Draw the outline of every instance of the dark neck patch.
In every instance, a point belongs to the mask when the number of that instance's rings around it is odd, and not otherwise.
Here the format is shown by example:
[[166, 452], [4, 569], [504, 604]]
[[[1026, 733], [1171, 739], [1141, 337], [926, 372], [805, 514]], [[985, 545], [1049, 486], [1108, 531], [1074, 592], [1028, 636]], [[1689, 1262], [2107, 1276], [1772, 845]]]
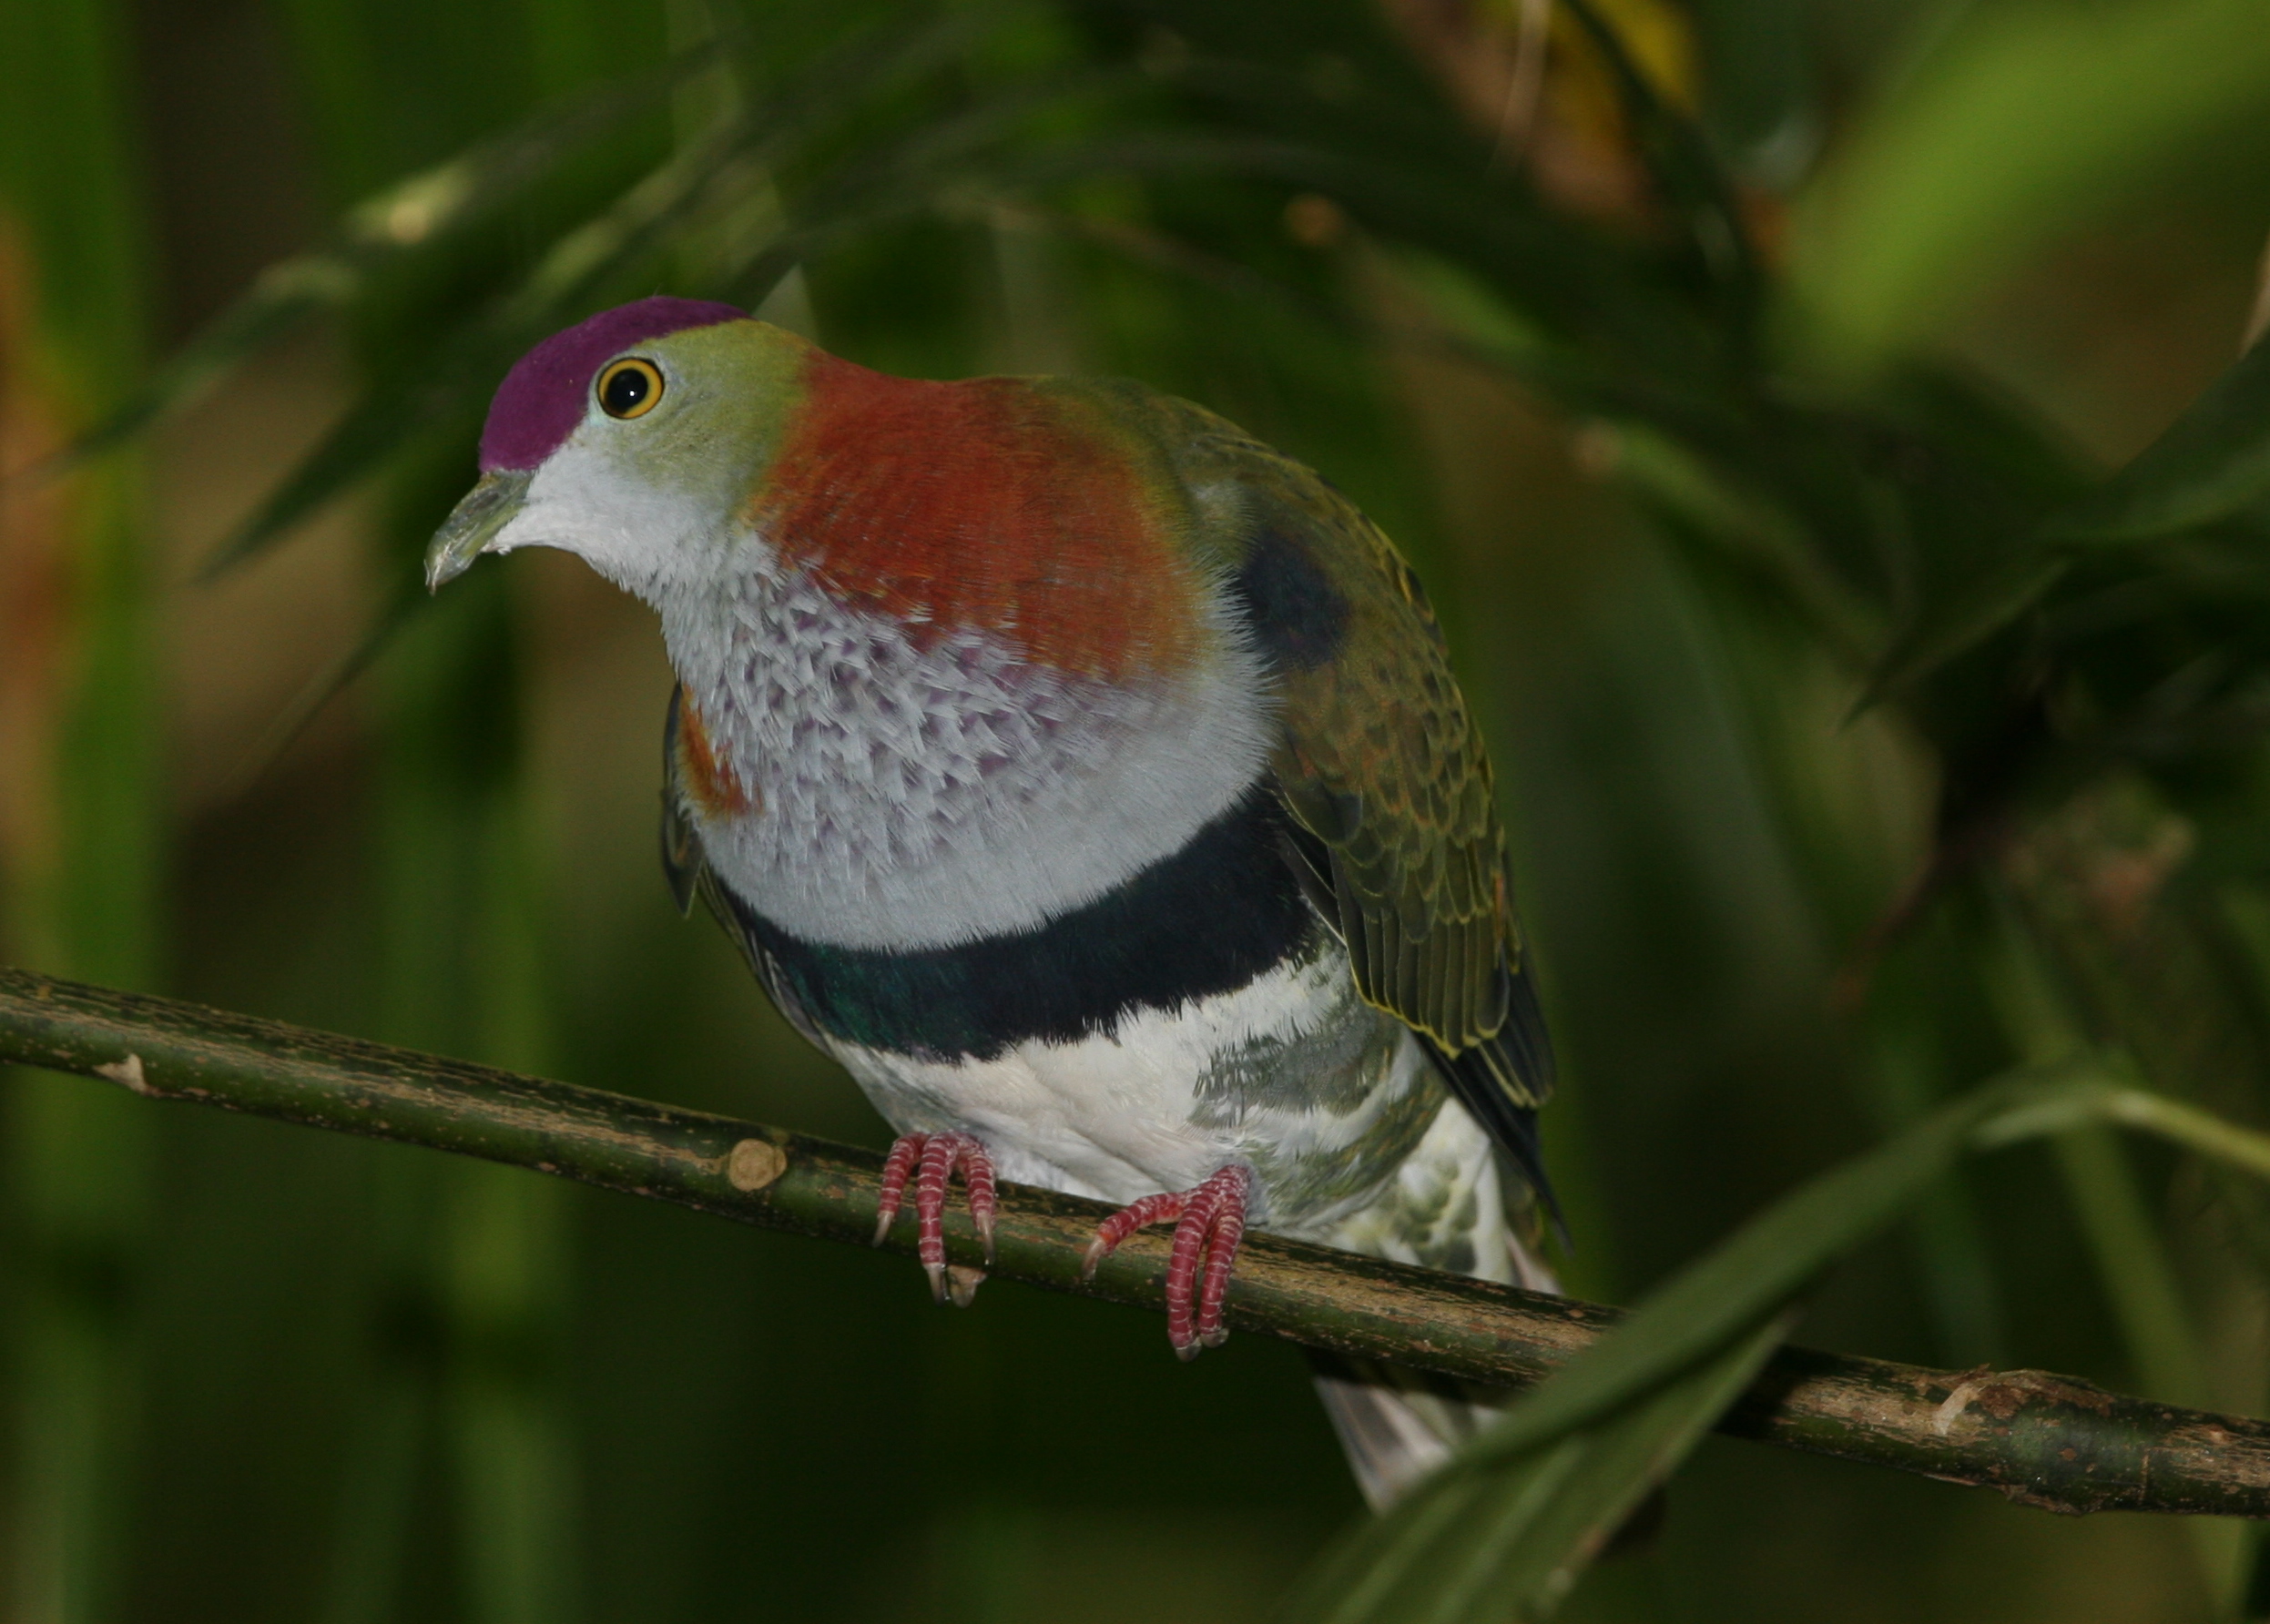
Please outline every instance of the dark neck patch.
[[1304, 899], [1281, 843], [1283, 815], [1272, 793], [1258, 785], [1232, 808], [1199, 830], [1181, 851], [1145, 868], [1110, 893], [1040, 928], [949, 948], [897, 952], [813, 943], [787, 934], [728, 893], [722, 898], [776, 996], [804, 1023], [840, 1040], [925, 1058], [989, 1060], [1028, 1040], [1065, 1042], [1115, 1030], [1122, 1017], [1146, 1009], [1170, 1010], [1243, 986], [1299, 950], [1322, 926]]
[[1338, 653], [1345, 635], [1350, 608], [1302, 542], [1272, 527], [1253, 537], [1245, 563], [1230, 582], [1231, 592], [1242, 608], [1259, 648], [1280, 670], [1308, 671], [1326, 663]]

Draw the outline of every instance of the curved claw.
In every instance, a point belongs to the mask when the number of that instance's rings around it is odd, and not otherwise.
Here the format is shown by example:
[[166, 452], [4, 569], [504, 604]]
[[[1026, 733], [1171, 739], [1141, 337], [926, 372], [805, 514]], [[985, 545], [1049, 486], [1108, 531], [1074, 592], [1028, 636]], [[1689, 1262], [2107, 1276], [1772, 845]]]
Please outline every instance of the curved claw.
[[877, 1223], [871, 1244], [879, 1247], [883, 1243], [901, 1207], [907, 1181], [927, 1142], [928, 1135], [910, 1134], [897, 1139], [887, 1157], [881, 1172], [879, 1193]]
[[1253, 1179], [1249, 1169], [1237, 1163], [1224, 1167], [1193, 1190], [1145, 1196], [1103, 1221], [1083, 1260], [1083, 1278], [1091, 1278], [1099, 1264], [1132, 1233], [1149, 1223], [1172, 1218], [1176, 1223], [1166, 1284], [1169, 1341], [1180, 1359], [1193, 1359], [1202, 1347], [1219, 1345], [1227, 1337], [1222, 1307], [1244, 1228]]
[[1128, 1236], [1153, 1223], [1169, 1219], [1180, 1220], [1193, 1193], [1164, 1193], [1144, 1197], [1104, 1220], [1083, 1257], [1082, 1280], [1092, 1280], [1098, 1267]]
[[[1209, 1347], [1222, 1345], [1229, 1334], [1222, 1321], [1227, 1290], [1245, 1226], [1245, 1210], [1250, 1175], [1233, 1195], [1226, 1195], [1215, 1213], [1206, 1265], [1198, 1290], [1197, 1334], [1199, 1345]], [[1195, 1356], [1196, 1346], [1186, 1356]]]
[[997, 1201], [994, 1169], [983, 1143], [972, 1135], [959, 1132], [904, 1134], [895, 1142], [883, 1167], [878, 1200], [878, 1219], [874, 1243], [879, 1245], [886, 1238], [901, 1204], [910, 1179], [913, 1182], [918, 1229], [918, 1256], [931, 1283], [934, 1301], [967, 1306], [984, 1274], [980, 1270], [948, 1269], [942, 1230], [948, 1182], [957, 1169], [962, 1173], [973, 1224], [983, 1244], [986, 1264], [994, 1262]]

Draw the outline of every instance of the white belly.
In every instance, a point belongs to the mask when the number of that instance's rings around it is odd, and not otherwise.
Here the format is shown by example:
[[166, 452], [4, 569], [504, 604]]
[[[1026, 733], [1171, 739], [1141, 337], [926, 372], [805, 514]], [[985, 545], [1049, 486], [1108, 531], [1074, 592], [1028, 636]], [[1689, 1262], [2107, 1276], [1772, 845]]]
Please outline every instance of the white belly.
[[[1191, 1188], [1230, 1161], [1249, 1163], [1257, 1176], [1259, 1226], [1327, 1239], [1352, 1214], [1374, 1203], [1440, 1113], [1447, 1096], [1411, 1034], [1360, 1000], [1337, 943], [1232, 991], [1170, 1010], [1145, 1010], [1123, 1018], [1115, 1032], [1067, 1042], [1026, 1041], [992, 1059], [931, 1060], [839, 1043], [830, 1046], [899, 1132], [959, 1129], [984, 1139], [1003, 1178], [1122, 1203], [1158, 1192]], [[1473, 1155], [1487, 1162], [1488, 1145], [1474, 1134]]]

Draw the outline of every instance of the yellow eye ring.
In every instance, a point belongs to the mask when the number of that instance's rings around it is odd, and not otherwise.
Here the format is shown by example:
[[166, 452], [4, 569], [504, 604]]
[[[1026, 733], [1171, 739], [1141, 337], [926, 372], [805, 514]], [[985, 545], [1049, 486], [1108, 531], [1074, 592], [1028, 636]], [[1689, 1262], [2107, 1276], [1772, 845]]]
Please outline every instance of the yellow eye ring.
[[639, 418], [653, 409], [663, 394], [664, 380], [657, 368], [649, 360], [636, 357], [621, 360], [606, 368], [595, 384], [595, 393], [601, 409], [610, 416], [623, 421]]

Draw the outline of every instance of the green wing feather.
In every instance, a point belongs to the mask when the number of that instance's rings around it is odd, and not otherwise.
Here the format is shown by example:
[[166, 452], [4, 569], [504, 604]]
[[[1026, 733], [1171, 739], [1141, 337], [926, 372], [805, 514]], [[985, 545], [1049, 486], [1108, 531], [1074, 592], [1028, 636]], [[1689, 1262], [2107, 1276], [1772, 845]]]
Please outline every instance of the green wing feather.
[[[1554, 1064], [1510, 891], [1504, 837], [1484, 744], [1451, 668], [1441, 633], [1415, 575], [1385, 534], [1319, 476], [1200, 408], [1127, 381], [1084, 383], [1135, 432], [1160, 487], [1183, 497], [1190, 544], [1202, 566], [1238, 583], [1265, 547], [1298, 579], [1289, 602], [1248, 603], [1260, 641], [1289, 652], [1278, 661], [1282, 735], [1272, 766], [1276, 786], [1295, 826], [1288, 855], [1316, 907], [1345, 940], [1359, 992], [1418, 1032], [1452, 1089], [1551, 1204], [1538, 1157], [1534, 1114], [1553, 1091]], [[778, 979], [717, 895], [680, 795], [676, 695], [667, 736], [662, 860], [682, 909], [701, 894], [732, 932], [769, 989]]]
[[[1441, 633], [1414, 573], [1384, 533], [1319, 476], [1199, 408], [1126, 385], [1121, 405], [1140, 414], [1190, 500], [1193, 544], [1205, 564], [1240, 589], [1262, 645], [1277, 655], [1283, 733], [1273, 766], [1277, 787], [1298, 828], [1293, 856], [1315, 902], [1345, 939], [1359, 992], [1425, 1038], [1453, 1090], [1540, 1187], [1533, 1115], [1553, 1090], [1553, 1063], [1511, 894], [1505, 846], [1485, 744], [1451, 668]], [[1248, 583], [1263, 553], [1270, 571], [1294, 584], [1257, 593]]]

